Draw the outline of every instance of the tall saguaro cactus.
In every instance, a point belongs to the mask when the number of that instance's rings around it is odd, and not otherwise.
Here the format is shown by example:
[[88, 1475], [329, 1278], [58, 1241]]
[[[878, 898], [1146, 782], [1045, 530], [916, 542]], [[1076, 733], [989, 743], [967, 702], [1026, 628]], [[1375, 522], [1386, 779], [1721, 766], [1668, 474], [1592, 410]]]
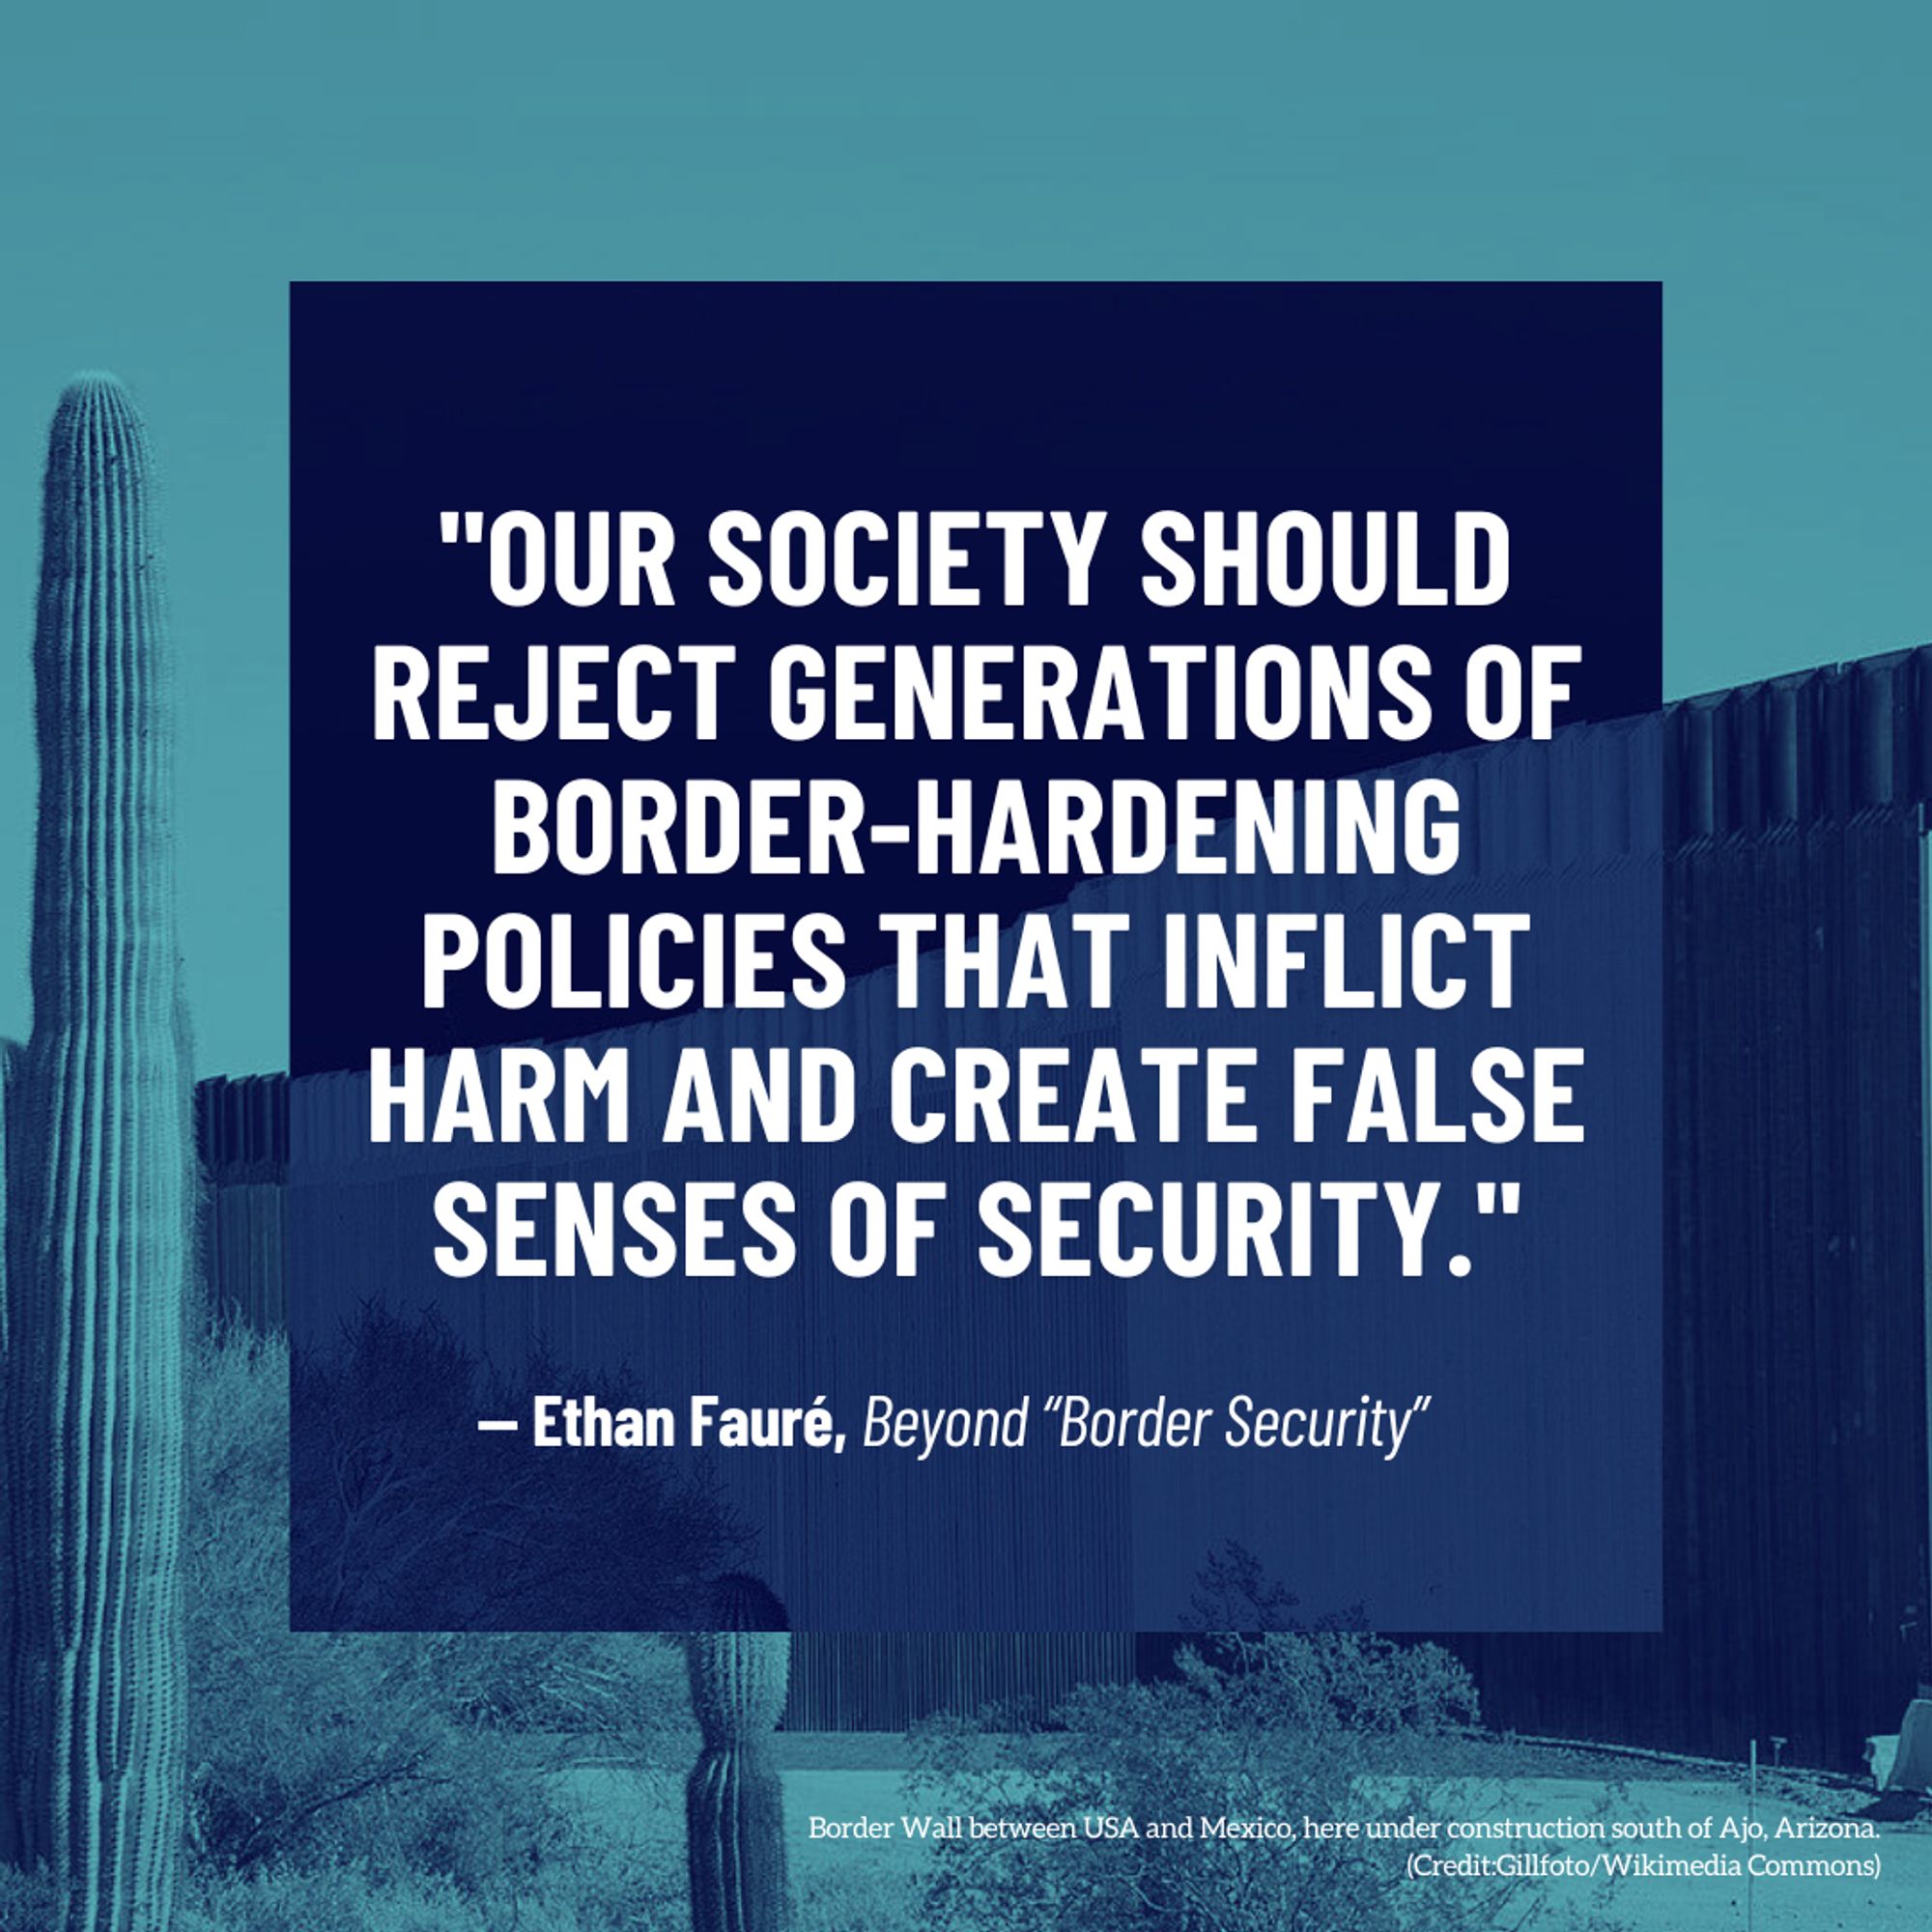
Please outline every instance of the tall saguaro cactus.
[[52, 426], [45, 474], [41, 583], [35, 642], [40, 794], [32, 954], [34, 1033], [6, 1091], [6, 1270], [0, 1388], [0, 1853], [15, 1863], [49, 1867], [62, 1900], [62, 1932], [165, 1932], [182, 1818], [179, 1554], [184, 1437], [183, 1357], [192, 1195], [191, 1085], [181, 1017], [173, 874], [171, 668], [151, 500], [151, 457], [142, 420], [112, 377], [85, 376], [64, 392]]
[[779, 1599], [753, 1577], [722, 1578], [714, 1593], [713, 1629], [687, 1639], [692, 1697], [702, 1734], [702, 1749], [687, 1786], [688, 1848], [693, 1932], [781, 1932], [789, 1922], [781, 1784], [769, 1745], [782, 1710], [788, 1683], [790, 1639]]

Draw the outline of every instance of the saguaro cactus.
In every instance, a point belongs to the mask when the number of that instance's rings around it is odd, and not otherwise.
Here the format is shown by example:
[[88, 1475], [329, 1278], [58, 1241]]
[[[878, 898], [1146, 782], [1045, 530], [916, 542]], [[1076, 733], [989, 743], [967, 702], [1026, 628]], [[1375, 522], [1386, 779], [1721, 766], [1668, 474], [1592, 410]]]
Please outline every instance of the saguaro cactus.
[[704, 1744], [687, 1788], [688, 1849], [693, 1932], [779, 1932], [789, 1923], [781, 1785], [769, 1744], [782, 1710], [788, 1682], [790, 1640], [782, 1607], [771, 1591], [752, 1577], [726, 1577], [715, 1587], [711, 1629], [687, 1639], [691, 1690]]
[[180, 1013], [173, 884], [171, 669], [152, 514], [150, 451], [140, 417], [112, 377], [82, 376], [64, 392], [49, 435], [35, 654], [40, 796], [32, 955], [34, 1033], [8, 1090], [4, 1385], [0, 1383], [0, 1606], [5, 1691], [0, 1703], [0, 1852], [15, 1863], [49, 1867], [62, 1899], [62, 1932], [162, 1932], [169, 1920], [182, 1819], [179, 1549], [184, 1435], [183, 1340], [192, 1199], [191, 1087]]

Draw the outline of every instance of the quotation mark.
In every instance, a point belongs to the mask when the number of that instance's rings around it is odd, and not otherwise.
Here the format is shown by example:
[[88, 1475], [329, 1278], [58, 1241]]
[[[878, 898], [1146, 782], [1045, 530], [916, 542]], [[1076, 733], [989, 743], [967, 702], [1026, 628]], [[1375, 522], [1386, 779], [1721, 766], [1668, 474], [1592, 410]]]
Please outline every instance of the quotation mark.
[[[1498, 1212], [1498, 1189], [1500, 1185], [1500, 1212], [1506, 1215], [1515, 1215], [1520, 1211], [1520, 1183], [1514, 1181], [1501, 1182], [1484, 1181], [1477, 1185], [1477, 1202], [1479, 1213], [1488, 1215]], [[1451, 1257], [1448, 1264], [1451, 1274], [1459, 1279], [1466, 1277], [1471, 1271], [1473, 1264], [1468, 1256], [1458, 1254]]]
[[476, 510], [462, 512], [447, 510], [440, 512], [441, 541], [446, 544], [453, 544], [459, 541], [459, 521], [461, 527], [461, 540], [472, 544], [481, 544], [484, 532], [484, 513]]

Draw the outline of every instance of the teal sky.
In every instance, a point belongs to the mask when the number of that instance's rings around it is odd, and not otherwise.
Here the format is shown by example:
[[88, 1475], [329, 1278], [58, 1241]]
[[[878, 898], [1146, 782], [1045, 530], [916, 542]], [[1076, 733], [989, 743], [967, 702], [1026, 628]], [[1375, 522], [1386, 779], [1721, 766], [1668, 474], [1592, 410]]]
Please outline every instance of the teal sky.
[[1666, 290], [1667, 689], [1682, 694], [1922, 640], [1932, 629], [1932, 127], [1925, 112], [1932, 19], [1923, 6], [1326, 7], [978, 6], [693, 9], [682, 21], [649, 7], [336, 4], [297, 24], [257, 4], [14, 9], [0, 78], [0, 599], [14, 640], [0, 651], [0, 1034], [23, 1032], [33, 765], [27, 665], [41, 440], [59, 386], [75, 367], [113, 367], [136, 389], [161, 452], [183, 685], [182, 886], [203, 1071], [275, 1067], [285, 1054], [285, 287], [291, 278], [990, 277], [1661, 278]]

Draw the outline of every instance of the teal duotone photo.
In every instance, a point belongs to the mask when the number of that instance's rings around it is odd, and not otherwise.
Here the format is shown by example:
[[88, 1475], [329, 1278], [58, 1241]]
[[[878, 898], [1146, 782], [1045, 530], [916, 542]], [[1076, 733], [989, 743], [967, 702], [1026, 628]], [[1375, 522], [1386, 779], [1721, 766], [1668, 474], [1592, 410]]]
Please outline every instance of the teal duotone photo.
[[[1932, 799], [1932, 134], [1922, 108], [1932, 32], [1922, 8], [1640, 7], [1588, 19], [1530, 10], [980, 9], [970, 17], [898, 11], [338, 8], [310, 19], [195, 3], [160, 13], [116, 4], [12, 19], [0, 87], [8, 298], [0, 319], [0, 1932], [832, 1932], [1059, 1926], [1072, 1932], [1918, 1927], [1932, 1921], [1932, 1361], [1928, 1349], [1924, 810]], [[290, 1632], [286, 1221], [288, 285], [298, 280], [1632, 280], [1664, 288], [1665, 852], [1678, 947], [1668, 1026], [1664, 1634], [1402, 1641], [1304, 1621], [1293, 1583], [1237, 1547], [1208, 1550], [1177, 1631], [909, 1638], [794, 1634], [725, 1520], [685, 1497], [675, 1518], [714, 1614], [702, 1634]], [[448, 1326], [385, 1327], [377, 1311], [344, 1344], [405, 1360], [432, 1435], [528, 1362], [493, 1362]], [[372, 1429], [336, 1445], [344, 1515], [379, 1530], [417, 1437]], [[1313, 1817], [1376, 1827], [1375, 1841], [1263, 1830]], [[1747, 1864], [1753, 1852], [1831, 1869], [1783, 1877]], [[1432, 1877], [1450, 1853], [1523, 1861]], [[975, 1827], [1064, 1821], [1065, 1840]]]

